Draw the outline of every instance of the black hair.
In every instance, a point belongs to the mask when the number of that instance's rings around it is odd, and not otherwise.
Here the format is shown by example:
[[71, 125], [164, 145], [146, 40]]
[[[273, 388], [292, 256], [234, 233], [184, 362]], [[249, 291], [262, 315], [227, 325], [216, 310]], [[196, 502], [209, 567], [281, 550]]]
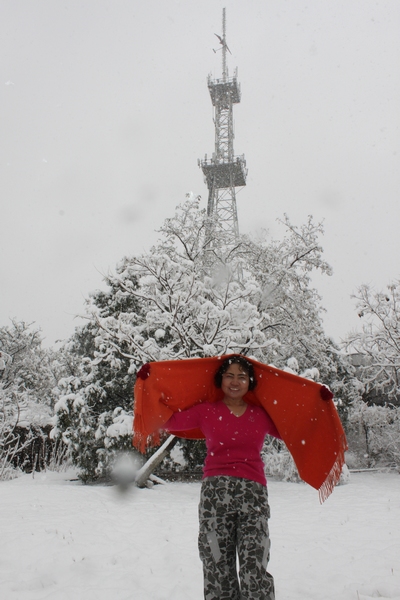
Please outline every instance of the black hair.
[[227, 358], [223, 361], [218, 369], [215, 374], [214, 379], [215, 386], [218, 388], [221, 388], [222, 382], [222, 376], [232, 364], [237, 364], [241, 366], [244, 371], [248, 374], [249, 378], [249, 391], [254, 390], [257, 384], [257, 380], [255, 375], [254, 368], [251, 362], [241, 355], [234, 355]]

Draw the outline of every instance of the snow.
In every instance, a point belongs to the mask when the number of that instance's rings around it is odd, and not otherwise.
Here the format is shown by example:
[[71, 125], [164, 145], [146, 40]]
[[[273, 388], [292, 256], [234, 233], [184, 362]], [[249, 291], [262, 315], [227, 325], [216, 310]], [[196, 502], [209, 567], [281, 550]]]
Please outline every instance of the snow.
[[[83, 486], [72, 471], [65, 473], [39, 473], [0, 483], [0, 500], [2, 508], [0, 515], [0, 598], [10, 600], [185, 600], [202, 600], [202, 573], [197, 551], [197, 509], [200, 483], [171, 483], [147, 489], [130, 488], [123, 495], [113, 486]], [[319, 504], [317, 492], [304, 484], [269, 481], [269, 495], [272, 513], [270, 524], [272, 547], [270, 570], [275, 578], [277, 600], [341, 600], [400, 599], [400, 476], [394, 473], [352, 473], [349, 484], [339, 486], [323, 505]]]
[[120, 407], [114, 410], [113, 417], [113, 424], [108, 427], [106, 433], [107, 437], [112, 438], [117, 438], [121, 436], [129, 435], [132, 431], [133, 427], [133, 415], [122, 411]]

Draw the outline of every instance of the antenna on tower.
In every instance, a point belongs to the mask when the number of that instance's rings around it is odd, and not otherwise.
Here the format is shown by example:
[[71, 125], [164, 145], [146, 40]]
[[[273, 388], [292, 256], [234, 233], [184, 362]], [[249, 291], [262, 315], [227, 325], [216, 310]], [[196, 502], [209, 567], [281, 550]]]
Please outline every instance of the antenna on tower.
[[[226, 81], [228, 75], [226, 63], [226, 51], [228, 50], [231, 55], [232, 53], [227, 45], [226, 38], [226, 10], [227, 9], [223, 8], [223, 14], [222, 25], [223, 33], [222, 37], [216, 33], [215, 35], [218, 39], [222, 47], [220, 48], [222, 51], [222, 67], [223, 81]], [[218, 52], [215, 49], [214, 52]]]

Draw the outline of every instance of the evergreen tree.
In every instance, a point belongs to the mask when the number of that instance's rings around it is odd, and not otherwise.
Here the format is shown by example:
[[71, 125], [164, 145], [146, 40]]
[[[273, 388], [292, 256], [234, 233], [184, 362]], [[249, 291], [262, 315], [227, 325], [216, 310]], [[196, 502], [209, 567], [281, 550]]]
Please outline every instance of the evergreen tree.
[[[131, 447], [132, 433], [132, 394], [134, 377], [130, 369], [130, 360], [123, 355], [127, 349], [122, 341], [119, 355], [109, 356], [106, 361], [102, 356], [105, 346], [99, 334], [99, 328], [96, 319], [90, 318], [85, 326], [76, 329], [74, 334], [65, 346], [64, 351], [69, 356], [74, 357], [74, 372], [59, 381], [57, 391], [58, 400], [55, 407], [54, 426], [52, 432], [53, 439], [61, 439], [68, 447], [70, 456], [74, 464], [80, 468], [79, 474], [83, 481], [89, 481], [109, 476], [116, 454]], [[116, 319], [122, 314], [136, 314], [139, 305], [136, 299], [121, 294], [108, 279], [109, 291], [98, 291], [90, 295], [88, 302], [93, 312], [95, 306], [96, 316], [106, 321]]]

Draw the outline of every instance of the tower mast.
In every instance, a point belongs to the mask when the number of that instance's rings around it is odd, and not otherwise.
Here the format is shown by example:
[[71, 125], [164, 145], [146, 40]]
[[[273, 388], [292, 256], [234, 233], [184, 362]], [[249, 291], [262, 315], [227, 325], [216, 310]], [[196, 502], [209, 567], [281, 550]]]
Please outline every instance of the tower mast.
[[206, 157], [198, 163], [203, 172], [208, 189], [208, 198], [207, 213], [209, 221], [207, 234], [208, 240], [208, 251], [221, 256], [223, 249], [228, 250], [235, 246], [238, 240], [239, 234], [236, 200], [236, 188], [246, 185], [247, 168], [244, 156], [235, 156], [233, 145], [234, 136], [233, 119], [233, 105], [240, 102], [241, 93], [237, 78], [237, 69], [235, 69], [234, 76], [230, 78], [227, 66], [227, 55], [230, 51], [226, 41], [226, 11], [224, 7], [222, 25], [222, 37], [216, 34], [221, 45], [222, 59], [222, 79], [212, 79], [211, 75], [208, 76], [208, 87], [214, 109], [215, 141], [215, 149], [210, 160]]
[[222, 65], [223, 81], [226, 82], [227, 77], [226, 56], [227, 45], [226, 42], [226, 10], [227, 9], [223, 8], [223, 28], [222, 49]]

